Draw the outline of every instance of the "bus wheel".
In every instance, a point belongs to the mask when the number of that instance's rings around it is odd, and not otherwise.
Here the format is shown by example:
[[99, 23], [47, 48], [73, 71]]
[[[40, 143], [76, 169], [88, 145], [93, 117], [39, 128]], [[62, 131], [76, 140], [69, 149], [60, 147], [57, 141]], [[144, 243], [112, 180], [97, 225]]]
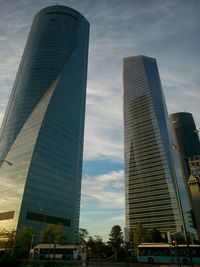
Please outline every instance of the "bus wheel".
[[148, 258], [148, 263], [153, 263], [153, 261], [154, 263], [153, 258], [149, 257], [151, 258]]
[[183, 258], [185, 259], [182, 259], [182, 265], [190, 265], [189, 260], [187, 258]]

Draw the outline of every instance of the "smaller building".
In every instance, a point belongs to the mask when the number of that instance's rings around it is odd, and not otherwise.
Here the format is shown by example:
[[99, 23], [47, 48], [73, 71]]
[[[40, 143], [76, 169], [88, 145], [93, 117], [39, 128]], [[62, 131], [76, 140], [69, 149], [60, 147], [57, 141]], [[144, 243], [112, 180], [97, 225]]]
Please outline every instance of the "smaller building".
[[[196, 202], [195, 198], [197, 188], [200, 184], [193, 181], [197, 181], [196, 170], [194, 173], [194, 169], [196, 169], [196, 160], [200, 154], [200, 144], [198, 135], [195, 123], [192, 114], [187, 112], [180, 112], [176, 113], [170, 115], [170, 121], [177, 150], [179, 158], [183, 180], [184, 185], [183, 186], [187, 196], [187, 201], [189, 205], [190, 213], [192, 220], [191, 225], [197, 232], [200, 225], [198, 221], [200, 222], [200, 220], [196, 217], [200, 216], [195, 210]], [[199, 199], [197, 202], [200, 204]], [[199, 233], [198, 236], [199, 239]]]
[[200, 206], [200, 155], [196, 156], [189, 159], [189, 165], [191, 174], [189, 178], [188, 183], [190, 190], [192, 201], [193, 210], [195, 221], [196, 226], [197, 230], [198, 239], [200, 240], [200, 214], [199, 210]]

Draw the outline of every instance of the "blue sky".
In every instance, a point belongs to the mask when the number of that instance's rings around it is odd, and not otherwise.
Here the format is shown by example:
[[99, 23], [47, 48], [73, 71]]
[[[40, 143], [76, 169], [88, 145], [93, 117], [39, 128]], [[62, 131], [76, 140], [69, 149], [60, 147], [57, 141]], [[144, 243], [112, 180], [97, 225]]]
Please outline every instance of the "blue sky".
[[91, 24], [88, 72], [86, 116], [85, 133], [82, 193], [81, 208], [81, 219], [80, 226], [87, 229], [91, 235], [101, 235], [106, 241], [113, 224], [119, 224], [123, 229], [125, 225], [124, 210], [124, 185], [123, 162], [123, 146], [122, 63], [123, 57], [132, 56], [141, 54], [156, 57], [160, 74], [167, 106], [169, 113], [187, 111], [193, 114], [197, 127], [200, 127], [200, 37], [199, 33], [200, 23], [200, 0], [194, 0], [81, 0], [60, 0], [56, 2], [52, 0], [0, 0], [0, 123], [3, 117], [8, 100], [34, 15], [42, 8], [56, 3], [65, 5], [76, 9], [86, 17]]

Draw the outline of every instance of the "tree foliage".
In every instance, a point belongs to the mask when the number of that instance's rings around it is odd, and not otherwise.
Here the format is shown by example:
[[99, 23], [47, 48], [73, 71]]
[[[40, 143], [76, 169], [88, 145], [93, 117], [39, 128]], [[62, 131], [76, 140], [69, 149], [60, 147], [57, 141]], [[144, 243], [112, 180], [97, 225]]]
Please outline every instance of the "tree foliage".
[[114, 250], [115, 254], [115, 262], [117, 259], [117, 252], [118, 252], [120, 248], [122, 243], [123, 243], [123, 235], [121, 227], [118, 225], [114, 225], [111, 230], [109, 237], [109, 243], [113, 250]]
[[123, 235], [121, 227], [118, 225], [114, 225], [111, 230], [109, 237], [109, 241], [111, 245], [112, 244], [114, 247], [118, 247], [119, 248], [123, 242]]
[[164, 242], [165, 240], [162, 236], [160, 231], [158, 229], [154, 228], [150, 230], [149, 230], [146, 228], [141, 224], [137, 224], [135, 228], [130, 232], [130, 239], [131, 241], [134, 245], [136, 248], [139, 244], [147, 242], [153, 243], [160, 242]]
[[0, 246], [1, 248], [5, 248], [5, 250], [8, 248], [13, 248], [15, 244], [15, 236], [16, 232], [15, 230], [11, 230], [11, 231], [7, 229], [6, 230], [5, 228], [0, 230]]
[[148, 242], [153, 243], [160, 242], [164, 242], [164, 240], [162, 236], [160, 231], [158, 229], [154, 228], [148, 232], [148, 234], [147, 238]]
[[32, 228], [28, 226], [24, 226], [19, 232], [18, 236], [17, 234], [17, 238], [16, 242], [17, 248], [15, 250], [15, 254], [19, 255], [23, 257], [29, 257], [30, 250], [33, 242], [34, 236], [34, 232]]
[[87, 230], [83, 228], [80, 228], [79, 231], [79, 237], [78, 237], [80, 245], [81, 244], [85, 244], [89, 236], [89, 234]]
[[148, 232], [146, 228], [144, 228], [142, 224], [137, 224], [135, 228], [130, 232], [130, 236], [131, 240], [133, 243], [136, 248], [139, 244], [146, 242], [148, 242]]
[[28, 226], [24, 226], [26, 227], [23, 227], [21, 231], [19, 233], [17, 240], [18, 244], [20, 244], [20, 247], [24, 248], [25, 250], [29, 250], [34, 236], [34, 232], [32, 228]]
[[48, 224], [46, 228], [43, 229], [41, 233], [42, 239], [44, 243], [50, 243], [59, 244], [57, 243], [63, 244], [67, 242], [67, 236], [65, 232], [64, 233], [64, 229], [63, 225], [59, 224], [60, 225], [52, 224]]
[[103, 255], [105, 251], [105, 243], [104, 245], [103, 241], [102, 237], [101, 237], [97, 235], [93, 236], [95, 237], [89, 236], [89, 238], [87, 244], [88, 252], [90, 255], [91, 256], [97, 258], [102, 258]]

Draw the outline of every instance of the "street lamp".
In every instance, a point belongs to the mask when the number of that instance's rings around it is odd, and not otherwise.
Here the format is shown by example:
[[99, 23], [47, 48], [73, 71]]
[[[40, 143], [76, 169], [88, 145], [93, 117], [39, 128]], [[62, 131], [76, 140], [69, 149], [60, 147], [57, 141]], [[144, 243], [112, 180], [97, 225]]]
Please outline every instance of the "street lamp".
[[187, 231], [185, 221], [183, 210], [180, 194], [179, 187], [177, 179], [176, 172], [173, 159], [172, 149], [173, 149], [177, 150], [177, 146], [173, 143], [171, 143], [170, 148], [170, 152], [172, 165], [174, 180], [175, 184], [176, 192], [178, 203], [179, 208], [182, 222], [183, 226], [184, 237], [185, 239], [188, 252], [191, 266], [193, 267], [193, 263], [191, 255], [191, 253], [189, 245]]
[[33, 250], [33, 244], [35, 235], [33, 234], [32, 233], [30, 245], [29, 259], [29, 261], [32, 257], [33, 259], [33, 253], [32, 248]]

